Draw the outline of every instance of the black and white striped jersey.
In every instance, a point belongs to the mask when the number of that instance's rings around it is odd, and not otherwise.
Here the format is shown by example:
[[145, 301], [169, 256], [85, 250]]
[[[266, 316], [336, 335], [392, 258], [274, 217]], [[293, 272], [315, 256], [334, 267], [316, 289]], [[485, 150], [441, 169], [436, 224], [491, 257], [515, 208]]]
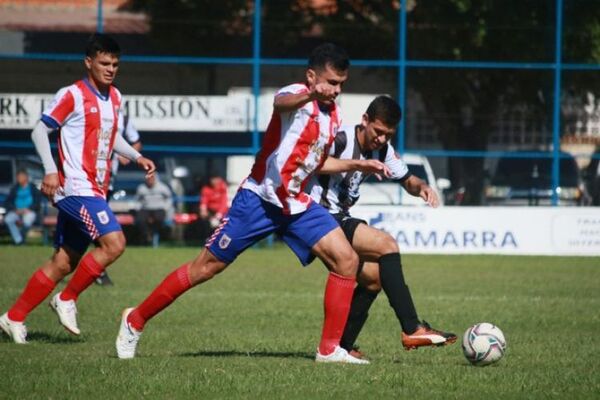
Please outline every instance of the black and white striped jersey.
[[[313, 199], [326, 208], [333, 214], [342, 213], [348, 213], [349, 208], [353, 206], [359, 198], [359, 185], [369, 176], [359, 171], [351, 171], [342, 173], [317, 175], [313, 177], [307, 189]], [[402, 181], [408, 179], [411, 175], [405, 162], [398, 157], [392, 145], [388, 143], [381, 150], [361, 152], [356, 133], [357, 126], [342, 126], [338, 131], [330, 151], [330, 156], [341, 159], [377, 159], [386, 164], [392, 173], [390, 179]]]

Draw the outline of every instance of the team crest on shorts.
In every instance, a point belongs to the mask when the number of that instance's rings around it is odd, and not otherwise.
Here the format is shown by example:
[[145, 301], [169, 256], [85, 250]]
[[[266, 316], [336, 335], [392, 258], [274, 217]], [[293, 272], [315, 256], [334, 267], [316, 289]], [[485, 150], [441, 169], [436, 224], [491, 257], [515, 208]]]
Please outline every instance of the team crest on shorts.
[[218, 243], [219, 247], [222, 249], [226, 249], [229, 245], [231, 243], [231, 239], [228, 235], [224, 234], [223, 234]]
[[101, 224], [107, 224], [109, 221], [109, 217], [106, 211], [101, 211], [97, 213], [97, 216]]

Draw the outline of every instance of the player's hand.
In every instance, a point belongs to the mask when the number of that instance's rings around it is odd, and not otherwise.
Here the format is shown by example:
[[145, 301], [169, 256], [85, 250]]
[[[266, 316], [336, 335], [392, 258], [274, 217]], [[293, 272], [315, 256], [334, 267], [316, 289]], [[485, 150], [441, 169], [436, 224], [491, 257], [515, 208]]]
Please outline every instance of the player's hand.
[[372, 159], [367, 160], [360, 160], [359, 166], [359, 170], [364, 173], [370, 173], [375, 174], [378, 180], [382, 180], [383, 177], [388, 178], [391, 176], [391, 172], [388, 166], [382, 162], [378, 160]]
[[146, 171], [146, 178], [153, 176], [156, 169], [155, 165], [153, 161], [142, 156], [137, 159], [136, 162], [139, 167]]
[[58, 189], [60, 185], [59, 178], [57, 173], [51, 173], [46, 175], [45, 175], [42, 181], [41, 188], [41, 193], [51, 200]]
[[311, 92], [311, 97], [318, 101], [334, 101], [337, 95], [334, 87], [325, 81], [320, 83], [316, 84]]
[[421, 190], [419, 194], [420, 197], [429, 205], [434, 208], [437, 208], [439, 205], [439, 199], [437, 193], [429, 186], [425, 185]]

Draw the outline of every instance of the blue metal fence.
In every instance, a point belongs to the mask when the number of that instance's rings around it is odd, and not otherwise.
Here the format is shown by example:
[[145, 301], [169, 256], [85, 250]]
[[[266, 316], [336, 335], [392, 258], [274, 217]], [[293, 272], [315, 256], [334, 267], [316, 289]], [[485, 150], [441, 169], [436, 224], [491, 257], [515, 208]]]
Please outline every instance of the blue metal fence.
[[[398, 60], [386, 60], [364, 59], [352, 60], [353, 65], [361, 66], [397, 68], [399, 102], [404, 110], [406, 95], [406, 68], [445, 68], [529, 69], [554, 71], [554, 95], [552, 123], [552, 134], [553, 152], [518, 153], [518, 157], [553, 157], [552, 181], [555, 190], [560, 186], [559, 166], [560, 152], [560, 120], [561, 74], [563, 70], [592, 71], [600, 70], [600, 64], [563, 63], [561, 53], [563, 26], [563, 0], [556, 0], [554, 62], [550, 63], [515, 62], [455, 61], [406, 60], [407, 0], [401, 0], [401, 6], [398, 12]], [[227, 64], [250, 65], [252, 69], [252, 91], [254, 98], [254, 123], [252, 133], [252, 145], [248, 147], [218, 147], [198, 146], [193, 148], [188, 146], [144, 146], [149, 150], [203, 154], [255, 154], [259, 148], [260, 138], [258, 128], [258, 100], [260, 92], [261, 66], [270, 65], [293, 66], [305, 65], [306, 59], [265, 58], [261, 57], [261, 11], [255, 11], [253, 19], [253, 50], [251, 58], [208, 57], [165, 56], [122, 56], [123, 61], [145, 63]], [[431, 157], [500, 157], [511, 156], [511, 152], [465, 151], [449, 151], [430, 149], [419, 149], [418, 152]], [[78, 61], [82, 58], [80, 54], [48, 53], [38, 53], [16, 54], [0, 53], [0, 59], [25, 59]], [[405, 147], [405, 125], [404, 120], [399, 124], [396, 146], [401, 153], [412, 150]], [[102, 0], [97, 0], [97, 32], [103, 32]], [[552, 205], [558, 205], [557, 191], [553, 190]], [[255, 0], [255, 10], [261, 10], [262, 0]], [[3, 147], [10, 147], [10, 143], [4, 142]], [[16, 147], [21, 146], [15, 142]]]

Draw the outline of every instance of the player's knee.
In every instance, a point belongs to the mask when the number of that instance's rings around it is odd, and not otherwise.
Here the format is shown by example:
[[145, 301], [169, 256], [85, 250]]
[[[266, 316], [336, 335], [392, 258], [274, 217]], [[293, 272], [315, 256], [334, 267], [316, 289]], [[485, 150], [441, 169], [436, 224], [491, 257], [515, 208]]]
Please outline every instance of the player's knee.
[[343, 252], [339, 254], [338, 262], [336, 264], [336, 269], [333, 271], [343, 276], [355, 276], [358, 270], [359, 258], [355, 251], [350, 247], [348, 247], [348, 250]]
[[126, 241], [124, 235], [120, 235], [115, 237], [109, 242], [104, 244], [102, 247], [106, 255], [112, 262], [122, 255], [125, 250], [126, 245]]
[[76, 265], [73, 265], [66, 260], [53, 260], [49, 265], [52, 270], [55, 274], [59, 276], [64, 277], [71, 273], [76, 267]]
[[386, 234], [383, 239], [380, 243], [380, 255], [390, 254], [393, 253], [397, 253], [399, 252], [399, 248], [398, 244], [394, 238], [390, 235]]

